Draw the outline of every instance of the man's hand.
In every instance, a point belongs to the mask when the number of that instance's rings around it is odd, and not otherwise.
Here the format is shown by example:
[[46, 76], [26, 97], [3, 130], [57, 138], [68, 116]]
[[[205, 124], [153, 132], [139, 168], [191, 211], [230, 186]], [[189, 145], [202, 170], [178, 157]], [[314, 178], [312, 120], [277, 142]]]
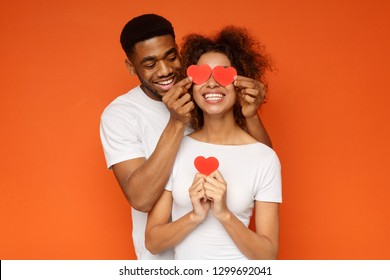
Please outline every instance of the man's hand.
[[256, 80], [249, 78], [241, 76], [237, 76], [234, 82], [234, 86], [237, 88], [239, 101], [242, 108], [243, 117], [248, 118], [252, 117], [256, 115], [261, 104], [265, 98], [265, 89], [264, 85], [260, 82]]
[[177, 121], [182, 123], [182, 124], [186, 125], [190, 122], [191, 118], [191, 112], [194, 107], [194, 103], [193, 103], [191, 95], [187, 92], [192, 84], [192, 78], [188, 77], [175, 84], [167, 93], [165, 93], [162, 99], [163, 102], [166, 106], [170, 113], [170, 117], [173, 121]]

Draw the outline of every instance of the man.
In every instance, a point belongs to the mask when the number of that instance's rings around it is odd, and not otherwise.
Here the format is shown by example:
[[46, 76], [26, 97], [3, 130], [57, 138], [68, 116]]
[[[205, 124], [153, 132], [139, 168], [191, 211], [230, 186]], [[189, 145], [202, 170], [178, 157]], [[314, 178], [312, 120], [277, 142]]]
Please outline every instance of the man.
[[[121, 35], [121, 45], [127, 57], [125, 63], [131, 75], [136, 75], [142, 84], [114, 100], [104, 111], [101, 118], [101, 139], [105, 154], [108, 168], [112, 169], [123, 192], [132, 207], [133, 231], [134, 246], [138, 259], [174, 259], [171, 250], [155, 256], [147, 251], [144, 244], [144, 237], [147, 215], [163, 192], [171, 171], [183, 135], [188, 133], [192, 130], [188, 126], [194, 104], [190, 95], [187, 91], [192, 83], [190, 76], [178, 82], [178, 74], [181, 66], [173, 27], [169, 21], [160, 16], [152, 14], [145, 14], [130, 20], [123, 29]], [[251, 79], [238, 76], [234, 85], [241, 90], [241, 95], [243, 111], [247, 124], [249, 133], [258, 140], [270, 146], [271, 142], [257, 114], [258, 107], [264, 98], [264, 92], [262, 84]]]

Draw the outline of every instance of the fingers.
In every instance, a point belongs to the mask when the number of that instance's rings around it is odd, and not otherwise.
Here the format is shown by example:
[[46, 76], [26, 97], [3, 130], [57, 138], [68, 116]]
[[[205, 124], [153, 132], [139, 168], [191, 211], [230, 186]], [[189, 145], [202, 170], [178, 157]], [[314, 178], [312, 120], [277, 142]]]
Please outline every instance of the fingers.
[[189, 88], [191, 87], [192, 83], [192, 79], [191, 77], [187, 77], [182, 80], [176, 83], [168, 92], [164, 94], [163, 99], [164, 101], [164, 97], [171, 99], [171, 98], [176, 100], [177, 99], [182, 95], [186, 94]]
[[219, 182], [226, 184], [226, 182], [219, 170], [214, 170], [216, 171], [213, 171], [210, 175], [206, 177], [206, 182], [207, 180], [207, 179], [212, 180], [214, 179], [218, 181]]
[[192, 83], [192, 79], [188, 77], [184, 79], [175, 84], [168, 92], [166, 92], [162, 98], [162, 100], [165, 104], [169, 104], [170, 102], [178, 100], [181, 97], [185, 95], [186, 95], [187, 91], [191, 85]]
[[259, 95], [258, 91], [256, 91], [247, 89], [245, 90], [241, 90], [239, 93], [239, 95], [241, 99], [241, 101], [244, 101], [248, 103], [256, 103], [254, 102], [259, 101], [261, 102], [264, 98], [260, 96]]
[[188, 77], [176, 83], [168, 92], [166, 92], [163, 97], [162, 100], [171, 114], [171, 118], [177, 120], [186, 124], [190, 121], [191, 117], [191, 112], [195, 106], [192, 100], [191, 95], [186, 91], [191, 87], [192, 83], [192, 78]]
[[242, 76], [236, 76], [236, 78], [234, 82], [234, 86], [240, 89], [250, 88], [255, 89], [261, 91], [265, 91], [265, 87], [260, 81], [254, 80], [254, 79]]
[[182, 108], [184, 112], [185, 111], [191, 111], [194, 107], [194, 103], [192, 102], [192, 98], [190, 94], [189, 93], [185, 93], [178, 99], [176, 104], [178, 108]]
[[264, 102], [266, 96], [265, 95], [266, 91], [264, 85], [260, 82], [246, 77], [238, 76], [235, 82], [236, 87], [238, 90], [238, 95], [240, 104], [241, 104], [244, 116], [247, 117], [251, 116], [257, 113], [257, 111], [262, 103]]
[[213, 172], [208, 176], [207, 176], [204, 184], [205, 194], [206, 195], [208, 199], [215, 201], [216, 200], [220, 201], [225, 196], [226, 190], [227, 188], [226, 183], [221, 173], [217, 170]]
[[235, 87], [238, 88], [242, 96], [244, 97], [248, 95], [253, 98], [258, 98], [262, 100], [265, 98], [265, 94], [266, 92], [264, 84], [260, 82], [253, 79], [241, 76], [237, 76], [237, 77], [234, 83]]
[[197, 201], [200, 201], [205, 195], [204, 190], [205, 176], [199, 173], [198, 172], [195, 176], [192, 186], [189, 189], [190, 197]]
[[200, 201], [202, 199], [206, 199], [214, 201], [218, 201], [222, 200], [225, 195], [227, 187], [226, 182], [221, 173], [217, 169], [208, 176], [198, 173], [196, 174], [192, 185], [189, 190], [191, 198], [192, 198], [196, 201]]
[[212, 209], [212, 212], [215, 217], [220, 220], [225, 217], [229, 210], [226, 203], [226, 196], [227, 186], [225, 180], [220, 172], [216, 170], [206, 177], [206, 176], [199, 173], [195, 176], [193, 184], [190, 189], [190, 196], [193, 207], [194, 213], [197, 217], [201, 217], [201, 220], [205, 219], [209, 210]]

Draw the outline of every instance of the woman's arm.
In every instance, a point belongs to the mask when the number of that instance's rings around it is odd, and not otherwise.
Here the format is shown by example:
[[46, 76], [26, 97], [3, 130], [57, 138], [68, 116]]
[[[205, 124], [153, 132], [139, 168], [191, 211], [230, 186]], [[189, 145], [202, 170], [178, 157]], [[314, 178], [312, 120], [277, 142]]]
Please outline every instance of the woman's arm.
[[256, 201], [255, 211], [256, 233], [244, 226], [240, 220], [234, 215], [231, 212], [222, 219], [220, 221], [237, 246], [244, 255], [250, 259], [274, 259], [277, 257], [278, 249], [279, 223], [279, 203], [262, 202]]
[[218, 170], [208, 176], [205, 183], [206, 195], [212, 202], [211, 207], [213, 215], [219, 220], [242, 253], [249, 259], [275, 259], [277, 255], [278, 249], [279, 221], [279, 203], [274, 203], [262, 202], [256, 201], [255, 208], [256, 233], [248, 228], [227, 208], [226, 201], [226, 192], [227, 186], [225, 181]]
[[180, 243], [192, 230], [206, 218], [210, 205], [209, 207], [210, 202], [204, 199], [204, 191], [203, 187], [204, 177], [203, 175], [197, 174], [192, 185], [189, 190], [190, 195], [193, 206], [193, 210], [174, 222], [169, 222], [171, 215], [173, 198], [171, 192], [166, 190], [149, 213], [146, 227], [145, 240], [145, 247], [153, 254], [157, 254]]

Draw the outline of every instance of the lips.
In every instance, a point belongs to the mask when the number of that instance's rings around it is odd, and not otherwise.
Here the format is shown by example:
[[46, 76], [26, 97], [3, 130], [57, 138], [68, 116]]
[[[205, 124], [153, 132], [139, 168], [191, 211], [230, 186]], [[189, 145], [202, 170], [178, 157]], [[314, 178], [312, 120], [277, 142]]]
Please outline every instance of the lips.
[[158, 82], [158, 84], [163, 85], [167, 85], [173, 82], [173, 79], [169, 79], [169, 80]]
[[224, 96], [223, 94], [219, 93], [208, 93], [203, 95], [206, 100], [211, 101], [216, 101], [221, 100]]
[[175, 83], [175, 77], [172, 77], [172, 78], [161, 81], [155, 82], [153, 83], [155, 84], [164, 90], [169, 90]]

